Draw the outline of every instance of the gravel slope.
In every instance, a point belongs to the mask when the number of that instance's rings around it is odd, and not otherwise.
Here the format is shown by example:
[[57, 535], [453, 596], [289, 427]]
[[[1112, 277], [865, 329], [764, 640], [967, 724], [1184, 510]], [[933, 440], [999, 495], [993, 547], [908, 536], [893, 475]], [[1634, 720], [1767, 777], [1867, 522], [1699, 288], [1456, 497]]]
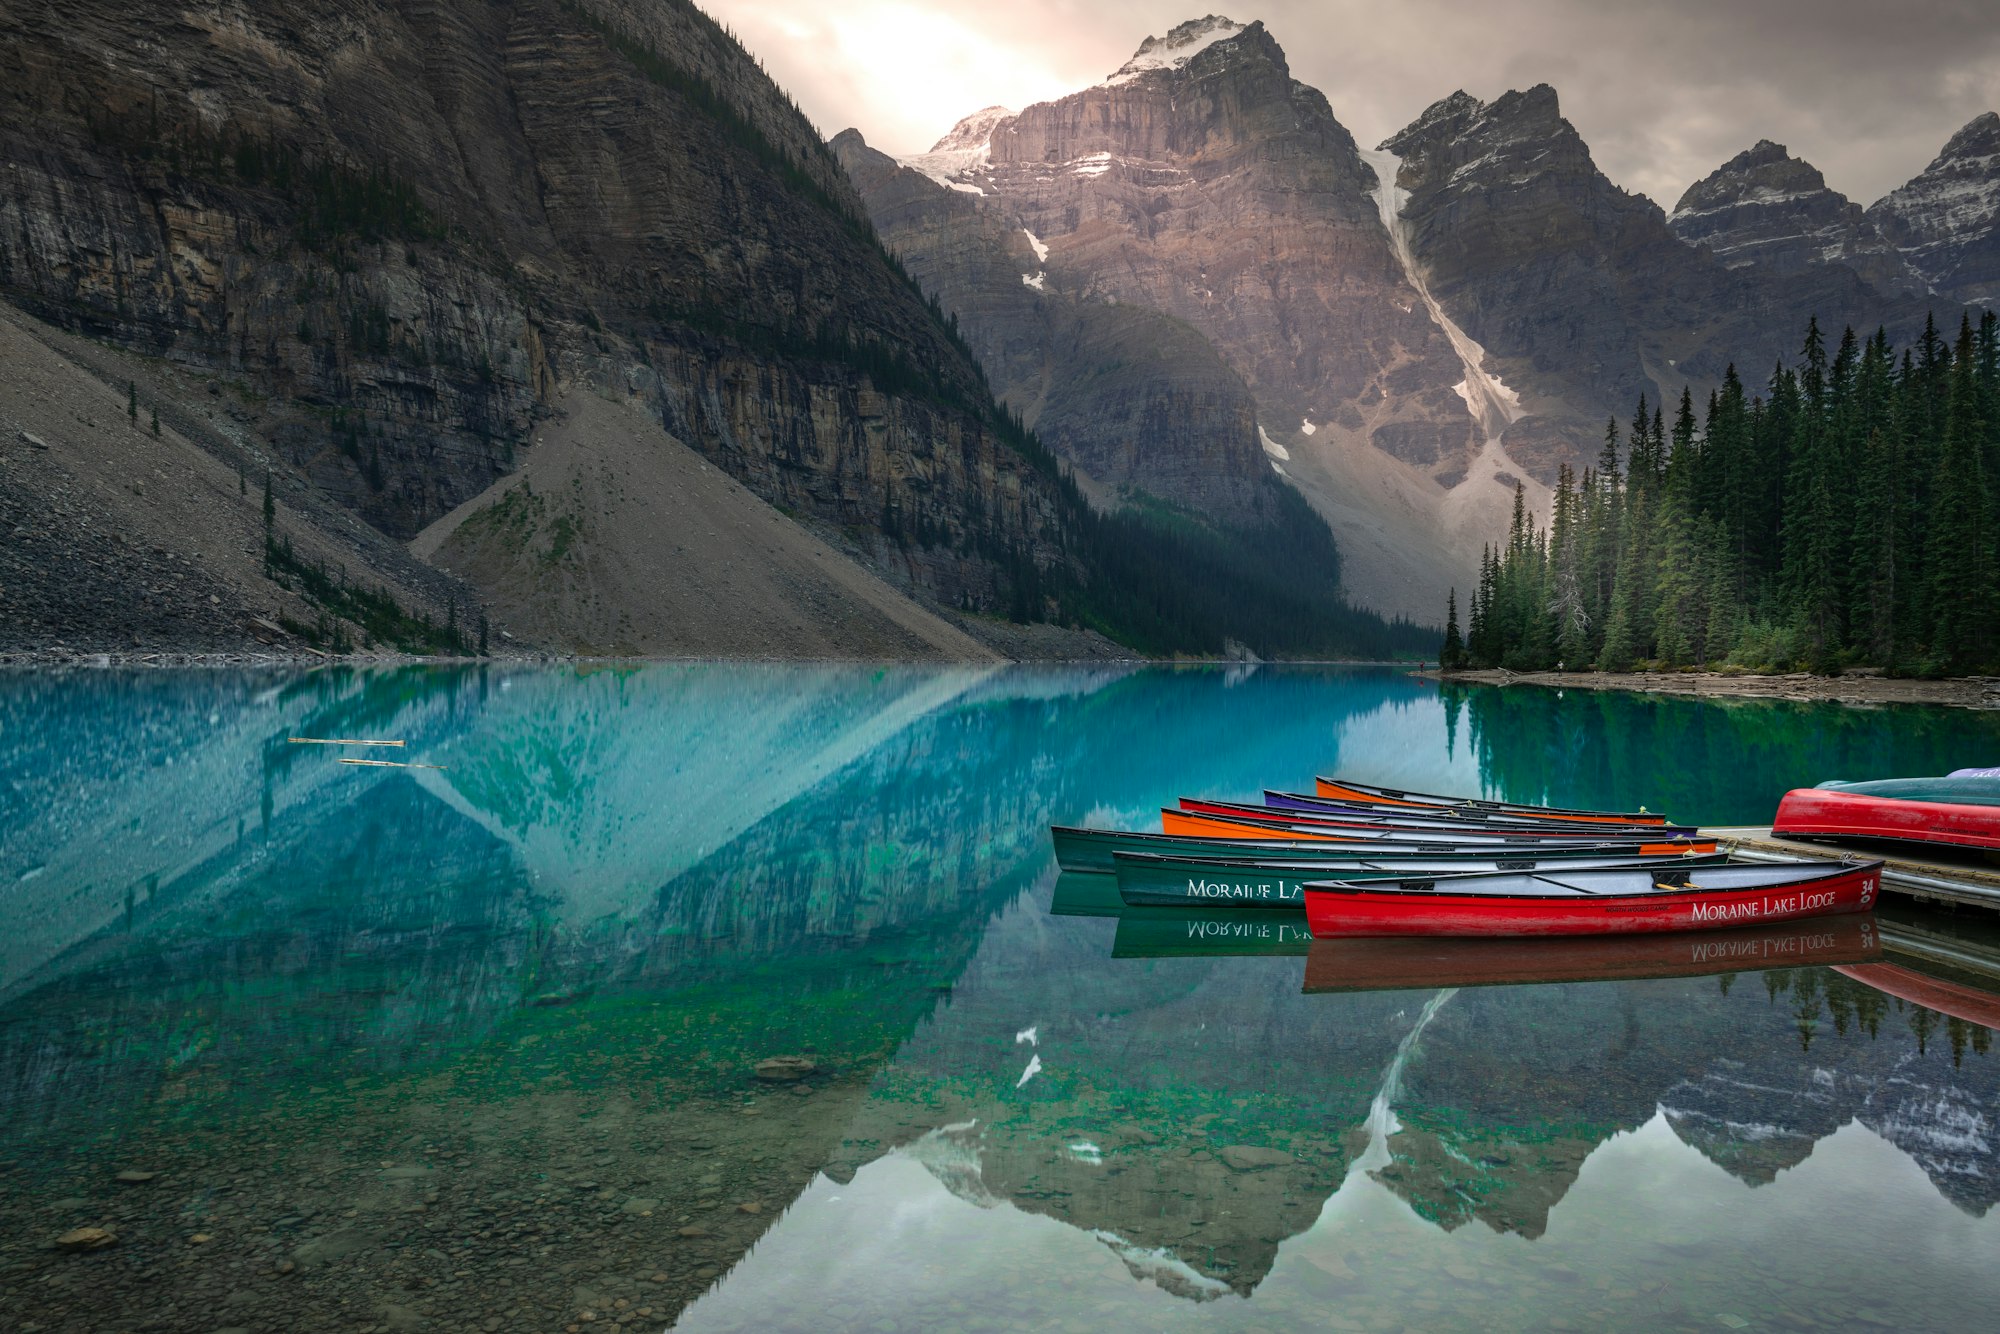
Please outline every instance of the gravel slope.
[[894, 589], [766, 503], [671, 436], [644, 409], [575, 390], [562, 402], [563, 414], [540, 429], [523, 467], [424, 530], [409, 544], [412, 553], [476, 584], [508, 627], [557, 650], [601, 656], [997, 660], [1000, 655]]

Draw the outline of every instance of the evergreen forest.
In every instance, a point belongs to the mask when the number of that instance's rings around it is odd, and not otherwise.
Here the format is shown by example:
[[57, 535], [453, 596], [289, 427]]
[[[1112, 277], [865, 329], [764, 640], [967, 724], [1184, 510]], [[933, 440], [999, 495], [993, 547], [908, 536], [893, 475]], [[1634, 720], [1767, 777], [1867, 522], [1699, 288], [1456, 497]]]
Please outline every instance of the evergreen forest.
[[1442, 666], [1520, 670], [1685, 668], [1832, 673], [1859, 666], [1912, 675], [1968, 674], [2000, 665], [2000, 577], [1995, 574], [2000, 511], [2000, 322], [1991, 312], [1947, 339], [1932, 320], [1912, 346], [1897, 349], [1880, 330], [1863, 342], [1850, 328], [1830, 352], [1816, 320], [1809, 325], [1796, 364], [1777, 366], [1758, 392], [1747, 388], [1732, 365], [1700, 410], [1685, 389], [1672, 416], [1642, 398], [1624, 434], [1611, 422], [1595, 467], [1560, 471], [1547, 527], [1533, 522], [1518, 487], [1513, 522], [1504, 544], [1486, 551], [1462, 632], [1455, 592], [1448, 606]]

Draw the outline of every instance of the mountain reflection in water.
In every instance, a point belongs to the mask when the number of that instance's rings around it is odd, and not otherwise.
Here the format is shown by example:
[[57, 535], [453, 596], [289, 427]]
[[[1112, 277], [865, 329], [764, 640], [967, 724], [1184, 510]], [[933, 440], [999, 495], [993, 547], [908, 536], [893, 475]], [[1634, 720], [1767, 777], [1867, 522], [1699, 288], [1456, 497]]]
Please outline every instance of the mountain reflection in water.
[[[1712, 1324], [1718, 1313], [1943, 1325], [1990, 1300], [1996, 1076], [1974, 978], [1937, 1011], [1825, 968], [1538, 986], [1302, 994], [1307, 942], [1284, 922], [1207, 924], [1214, 951], [1161, 917], [1105, 918], [1102, 889], [1058, 900], [1045, 837], [1049, 822], [1137, 825], [1185, 791], [1242, 799], [1328, 771], [1427, 789], [1593, 805], [1645, 802], [1694, 819], [1746, 820], [1815, 775], [1960, 768], [2000, 748], [1993, 719], [1917, 709], [1870, 712], [1449, 690], [1390, 672], [696, 666], [0, 674], [0, 1310], [49, 1329], [93, 1329], [115, 1308], [167, 1329], [560, 1328], [585, 1312], [700, 1328], [996, 1328], [1110, 1320], [1457, 1325], [1596, 1318]], [[431, 770], [358, 769], [288, 736], [399, 736]], [[1639, 742], [1684, 733], [1711, 759], [1754, 741], [1754, 763], [1665, 769]], [[90, 1225], [119, 1238], [90, 1256], [51, 1250], [56, 1235]], [[814, 1063], [800, 1078], [759, 1079], [757, 1061], [789, 1053]]]

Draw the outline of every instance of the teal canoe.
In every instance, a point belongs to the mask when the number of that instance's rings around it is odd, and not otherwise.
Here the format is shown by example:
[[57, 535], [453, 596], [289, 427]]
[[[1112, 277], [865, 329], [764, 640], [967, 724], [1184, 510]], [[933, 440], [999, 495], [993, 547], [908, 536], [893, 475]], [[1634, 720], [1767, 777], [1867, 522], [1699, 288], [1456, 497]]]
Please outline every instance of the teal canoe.
[[1866, 797], [1963, 805], [1981, 805], [2000, 806], [2000, 777], [1972, 773], [1937, 777], [1924, 777], [1861, 781], [1828, 781], [1815, 785], [1819, 789]]

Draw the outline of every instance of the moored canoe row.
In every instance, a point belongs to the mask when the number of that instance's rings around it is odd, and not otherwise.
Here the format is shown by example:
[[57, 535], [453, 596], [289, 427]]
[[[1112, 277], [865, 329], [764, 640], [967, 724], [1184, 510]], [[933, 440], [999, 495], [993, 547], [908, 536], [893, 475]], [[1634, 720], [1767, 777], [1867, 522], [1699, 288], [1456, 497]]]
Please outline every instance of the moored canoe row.
[[1162, 833], [1052, 828], [1059, 863], [1065, 871], [1115, 875], [1120, 901], [1131, 906], [1304, 910], [1314, 937], [1402, 935], [1602, 935], [1701, 930], [1865, 911], [1880, 893], [1880, 863], [1736, 863], [1693, 827], [1670, 825], [1662, 815], [1555, 809], [1445, 797], [1320, 778], [1313, 796], [1268, 790], [1264, 806], [1189, 797], [1161, 811]]
[[[1715, 839], [1699, 837], [1644, 841], [1606, 835], [1605, 841], [1465, 832], [1397, 831], [1351, 831], [1339, 836], [1295, 833], [1270, 827], [1192, 820], [1189, 832], [1151, 833], [1056, 826], [1050, 829], [1059, 866], [1064, 871], [1100, 874], [1115, 873], [1115, 853], [1126, 852], [1234, 859], [1335, 860], [1390, 855], [1454, 853], [1471, 856], [1496, 856], [1511, 850], [1616, 849], [1634, 856], [1672, 856], [1713, 853], [1719, 849]], [[1164, 812], [1162, 822], [1185, 828], [1176, 811]], [[1198, 831], [1211, 823], [1223, 831], [1212, 835]]]

